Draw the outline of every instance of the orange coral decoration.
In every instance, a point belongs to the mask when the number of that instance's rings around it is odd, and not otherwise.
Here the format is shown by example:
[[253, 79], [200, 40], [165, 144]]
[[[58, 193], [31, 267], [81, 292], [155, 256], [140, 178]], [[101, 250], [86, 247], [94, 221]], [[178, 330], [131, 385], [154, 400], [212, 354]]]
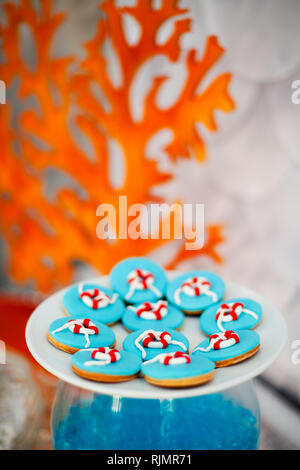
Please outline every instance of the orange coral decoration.
[[[157, 76], [145, 100], [143, 117], [138, 123], [133, 120], [129, 102], [129, 94], [138, 70], [154, 55], [163, 54], [171, 61], [179, 61], [179, 39], [190, 27], [190, 19], [175, 19], [187, 11], [178, 8], [175, 1], [163, 1], [161, 9], [153, 10], [150, 1], [138, 1], [135, 7], [117, 8], [112, 0], [100, 4], [106, 17], [99, 21], [95, 37], [86, 44], [86, 58], [80, 65], [80, 72], [72, 75], [67, 67], [74, 61], [73, 57], [53, 59], [50, 52], [54, 34], [64, 19], [64, 14], [51, 14], [51, 1], [41, 1], [39, 14], [32, 8], [30, 0], [21, 0], [19, 5], [4, 3], [6, 26], [0, 26], [0, 34], [5, 62], [0, 64], [0, 77], [9, 88], [16, 76], [20, 79], [18, 92], [20, 101], [34, 93], [40, 111], [27, 110], [22, 113], [17, 128], [12, 125], [13, 107], [11, 103], [0, 107], [1, 170], [0, 175], [0, 227], [9, 249], [9, 273], [17, 281], [35, 280], [38, 288], [45, 291], [70, 281], [72, 274], [72, 261], [79, 260], [94, 266], [106, 274], [118, 260], [126, 256], [146, 254], [166, 241], [149, 239], [105, 241], [97, 239], [95, 232], [97, 222], [96, 209], [100, 203], [111, 203], [117, 208], [120, 194], [128, 196], [128, 204], [137, 203], [147, 204], [154, 200], [151, 191], [153, 187], [167, 181], [172, 177], [158, 169], [157, 162], [146, 158], [145, 149], [151, 137], [163, 128], [169, 128], [173, 133], [173, 139], [166, 149], [171, 159], [189, 158], [192, 152], [201, 162], [205, 156], [204, 144], [195, 127], [195, 122], [201, 122], [212, 131], [218, 129], [212, 116], [215, 110], [230, 111], [235, 106], [227, 91], [231, 74], [223, 74], [217, 77], [204, 92], [196, 95], [196, 89], [206, 73], [223, 54], [223, 50], [214, 36], [208, 38], [202, 59], [197, 61], [195, 50], [189, 50], [186, 56], [187, 79], [177, 102], [168, 109], [160, 109], [155, 102], [156, 94], [167, 77]], [[57, 168], [72, 177], [87, 195], [84, 199], [73, 189], [60, 190], [54, 201], [46, 198], [43, 185], [46, 171], [50, 168]], [[109, 177], [108, 138], [115, 139], [122, 148], [126, 167], [123, 187], [117, 190], [112, 187]], [[27, 24], [36, 43], [36, 64], [34, 70], [30, 69], [22, 59], [19, 49], [18, 29], [21, 24]], [[205, 254], [219, 261], [216, 247], [222, 238], [217, 227], [208, 228], [208, 238], [202, 251], [185, 252], [183, 247], [170, 266], [174, 266], [187, 256]], [[109, 37], [120, 62], [123, 83], [118, 87], [114, 86], [107, 71], [107, 62], [101, 48]], [[97, 157], [92, 162], [75, 143], [68, 124], [71, 118], [76, 124], [92, 143]], [[132, 15], [141, 27], [141, 37], [136, 45], [128, 45], [122, 26], [122, 16], [125, 12]], [[174, 31], [165, 44], [156, 45], [156, 34], [161, 25], [171, 17], [175, 18]], [[91, 84], [97, 84], [109, 103], [109, 111], [93, 96]], [[75, 104], [80, 110], [75, 117], [71, 117]]]

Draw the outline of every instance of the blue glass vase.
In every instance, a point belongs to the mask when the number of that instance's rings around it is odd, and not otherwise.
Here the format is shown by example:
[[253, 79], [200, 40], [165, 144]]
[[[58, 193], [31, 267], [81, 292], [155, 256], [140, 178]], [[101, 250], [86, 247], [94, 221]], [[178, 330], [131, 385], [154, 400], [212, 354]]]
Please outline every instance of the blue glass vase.
[[115, 395], [104, 395], [81, 389], [61, 381], [58, 386], [52, 413], [52, 434], [55, 449], [140, 450], [187, 450], [218, 449], [257, 449], [260, 431], [260, 416], [258, 404], [252, 380], [220, 393], [172, 399], [148, 399], [128, 398]]

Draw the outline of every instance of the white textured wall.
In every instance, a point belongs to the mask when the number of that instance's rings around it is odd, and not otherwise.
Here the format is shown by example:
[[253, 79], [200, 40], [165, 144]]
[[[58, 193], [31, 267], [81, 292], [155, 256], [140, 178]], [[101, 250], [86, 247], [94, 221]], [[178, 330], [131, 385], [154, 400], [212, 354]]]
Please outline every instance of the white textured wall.
[[[218, 270], [227, 278], [243, 283], [265, 295], [283, 311], [289, 327], [289, 340], [285, 352], [267, 374], [279, 383], [290, 386], [300, 398], [299, 367], [291, 363], [291, 342], [295, 339], [300, 339], [300, 253], [299, 232], [300, 174], [300, 106], [291, 103], [292, 81], [300, 78], [300, 3], [296, 0], [281, 1], [267, 0], [223, 0], [191, 1], [185, 0], [181, 5], [192, 5], [194, 14], [194, 34], [186, 43], [203, 46], [202, 34], [216, 33], [228, 52], [216, 69], [232, 71], [233, 75], [231, 93], [236, 102], [237, 110], [230, 114], [216, 114], [221, 132], [213, 134], [201, 130], [208, 144], [208, 160], [201, 168], [196, 162], [184, 161], [176, 168], [174, 181], [163, 189], [168, 198], [181, 196], [187, 202], [196, 201], [205, 203], [206, 221], [225, 222], [227, 241], [222, 250], [226, 263]], [[187, 267], [203, 265], [203, 261], [199, 259], [183, 265]], [[216, 269], [211, 263], [205, 262], [206, 266]]]

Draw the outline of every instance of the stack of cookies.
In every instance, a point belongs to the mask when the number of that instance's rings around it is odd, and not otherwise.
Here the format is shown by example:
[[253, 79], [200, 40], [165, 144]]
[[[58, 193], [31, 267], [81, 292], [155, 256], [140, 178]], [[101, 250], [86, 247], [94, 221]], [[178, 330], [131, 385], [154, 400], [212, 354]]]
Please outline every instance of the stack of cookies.
[[[203, 384], [213, 379], [216, 368], [229, 366], [245, 360], [257, 353], [260, 346], [260, 337], [253, 329], [261, 320], [262, 308], [256, 301], [246, 298], [237, 298], [222, 300], [225, 294], [225, 283], [219, 276], [211, 272], [198, 270], [187, 272], [169, 281], [164, 271], [159, 265], [144, 257], [135, 257], [123, 260], [114, 267], [110, 275], [111, 289], [96, 283], [80, 283], [67, 290], [63, 299], [63, 308], [66, 315], [57, 319], [50, 325], [47, 336], [49, 341], [56, 347], [71, 355], [72, 368], [75, 373], [86, 379], [103, 382], [120, 382], [134, 379], [139, 375], [153, 385], [164, 387], [185, 387]], [[179, 331], [187, 315], [199, 316], [199, 327], [207, 338], [190, 351], [189, 339]], [[116, 337], [111, 326], [120, 321], [129, 333], [124, 340], [122, 349], [115, 349]]]

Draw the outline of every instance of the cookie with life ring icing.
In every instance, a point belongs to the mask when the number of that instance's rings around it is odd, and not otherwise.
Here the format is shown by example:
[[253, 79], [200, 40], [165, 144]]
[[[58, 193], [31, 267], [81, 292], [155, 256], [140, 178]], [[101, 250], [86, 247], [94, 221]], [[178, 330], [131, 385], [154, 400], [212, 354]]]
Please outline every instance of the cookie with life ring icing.
[[177, 351], [188, 352], [189, 346], [189, 341], [183, 334], [171, 329], [167, 329], [163, 330], [155, 327], [154, 329], [140, 330], [134, 332], [125, 337], [123, 344], [124, 350], [137, 354], [144, 360], [149, 360], [162, 353], [171, 353]]
[[156, 356], [152, 359], [144, 362], [142, 365], [141, 370], [144, 376], [145, 380], [154, 385], [164, 387], [178, 388], [196, 386], [208, 382], [213, 378], [215, 365], [211, 360], [201, 357], [191, 356], [181, 351], [177, 351], [172, 353], [163, 353]]
[[166, 294], [168, 301], [187, 314], [191, 315], [200, 313], [205, 309], [218, 302], [222, 299], [225, 291], [225, 285], [221, 277], [213, 273], [206, 271], [194, 270], [178, 276], [169, 282]]
[[216, 367], [226, 367], [243, 361], [253, 356], [259, 350], [260, 344], [260, 338], [257, 332], [250, 330], [242, 330], [236, 331], [228, 330], [223, 332], [215, 333], [200, 343], [193, 351], [193, 355], [203, 357], [215, 362]]
[[130, 331], [135, 331], [141, 329], [158, 328], [162, 329], [166, 328], [179, 329], [184, 321], [184, 314], [179, 310], [164, 300], [159, 300], [156, 302], [147, 302], [137, 305], [128, 306], [125, 311], [122, 317], [122, 322], [126, 329]]
[[119, 321], [125, 309], [124, 304], [117, 293], [114, 293], [111, 289], [96, 283], [82, 282], [68, 289], [64, 295], [63, 300], [63, 306], [66, 313], [74, 318], [82, 318], [86, 317], [92, 320], [99, 321], [106, 324], [111, 325]]
[[91, 347], [112, 346], [115, 342], [115, 334], [108, 326], [97, 321], [92, 321], [88, 318], [76, 319], [68, 319], [65, 317], [54, 320], [50, 325], [47, 336], [48, 340], [57, 348], [72, 354], [81, 349], [85, 349]]
[[136, 354], [122, 350], [107, 348], [109, 347], [101, 347], [99, 348], [95, 348], [80, 350], [72, 355], [72, 368], [75, 373], [84, 378], [95, 381], [104, 382], [122, 382], [134, 379], [139, 373], [142, 361]]
[[210, 335], [218, 331], [251, 329], [255, 328], [260, 321], [262, 316], [262, 308], [260, 304], [254, 300], [248, 298], [240, 297], [222, 301], [206, 309], [202, 314], [200, 318], [200, 325], [201, 329], [205, 334]]
[[131, 304], [139, 304], [145, 302], [155, 302], [164, 296], [167, 283], [167, 279], [163, 269], [153, 261], [143, 257], [132, 257], [119, 262], [112, 270], [110, 276], [111, 283], [115, 291], [119, 293], [122, 299]]

